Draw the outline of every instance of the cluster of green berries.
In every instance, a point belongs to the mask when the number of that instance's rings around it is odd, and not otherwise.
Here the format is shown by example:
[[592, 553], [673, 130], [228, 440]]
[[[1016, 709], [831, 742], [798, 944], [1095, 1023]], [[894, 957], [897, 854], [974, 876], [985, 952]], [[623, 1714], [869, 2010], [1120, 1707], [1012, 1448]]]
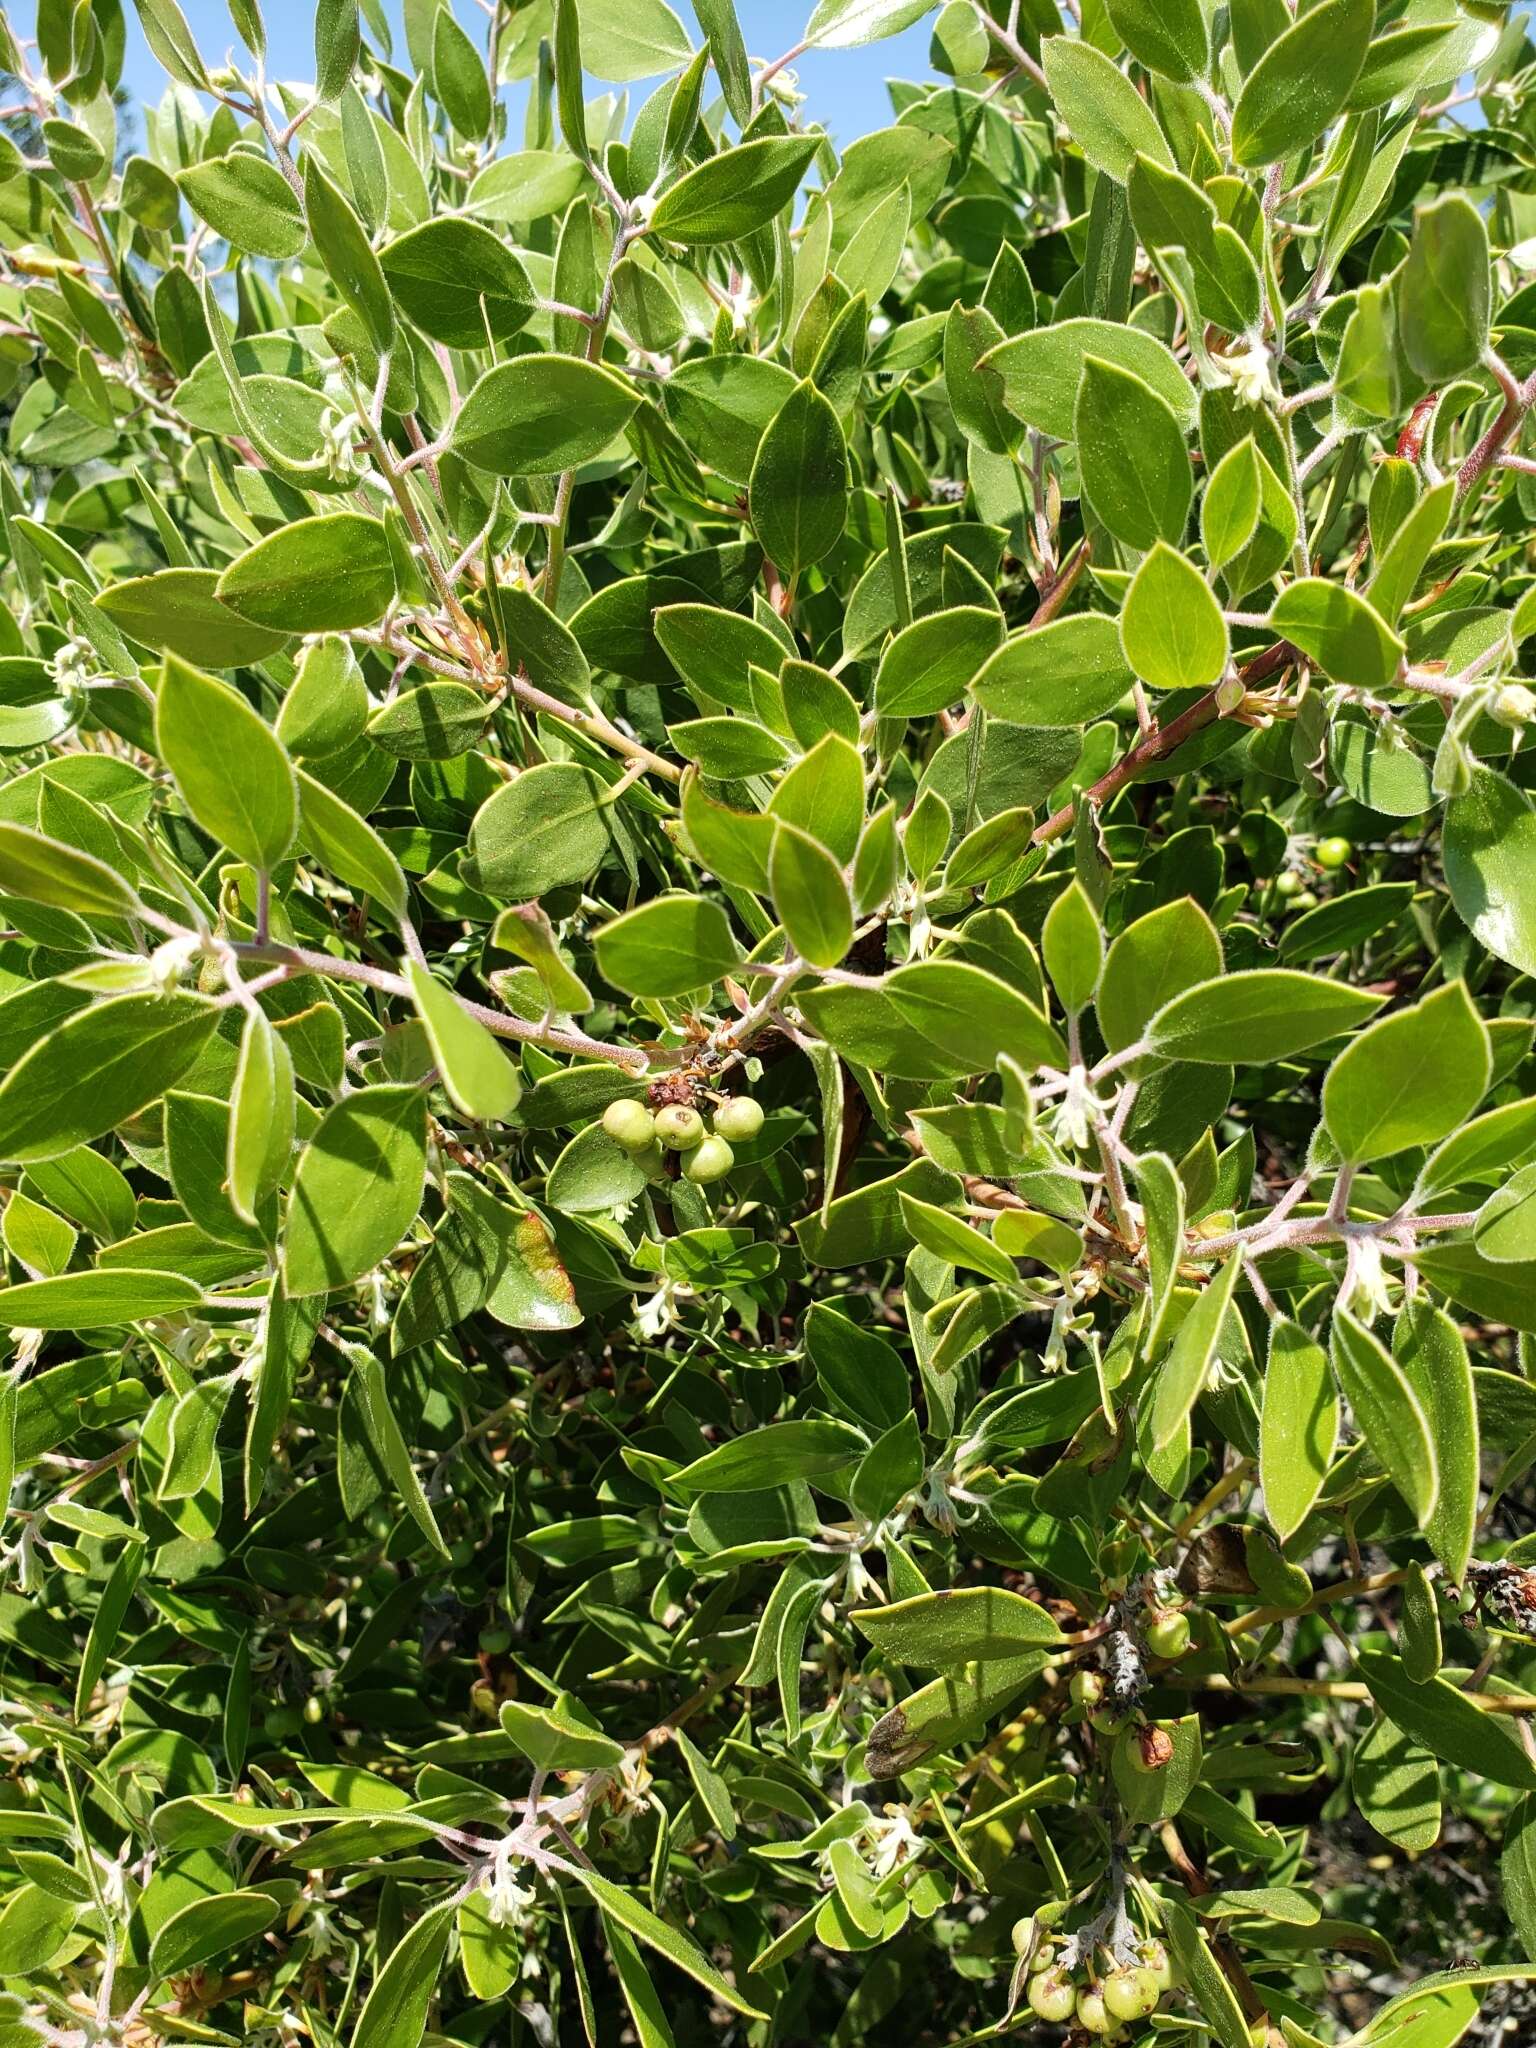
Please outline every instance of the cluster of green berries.
[[724, 1099], [711, 1115], [709, 1126], [696, 1108], [680, 1103], [669, 1103], [653, 1112], [632, 1098], [615, 1101], [604, 1112], [602, 1123], [605, 1133], [630, 1154], [652, 1179], [665, 1174], [667, 1150], [682, 1155], [682, 1177], [702, 1186], [723, 1179], [732, 1169], [736, 1160], [731, 1141], [750, 1141], [762, 1128], [765, 1115], [760, 1104], [746, 1095]]
[[[1170, 1960], [1162, 1942], [1148, 1939], [1137, 1945], [1134, 1962], [1118, 1962], [1101, 1976], [1087, 1969], [1072, 1970], [1061, 1959], [1057, 1944], [1045, 1941], [1031, 1958], [1027, 2000], [1031, 2010], [1039, 2020], [1061, 2024], [1072, 2023], [1087, 2034], [1113, 2041], [1123, 2038], [1122, 2029], [1153, 2014], [1174, 1981]], [[1020, 1929], [1029, 1929], [1030, 1922], [1020, 1922]]]
[[[1300, 913], [1316, 907], [1319, 899], [1299, 870], [1287, 868], [1275, 878], [1274, 887], [1277, 895], [1284, 899], [1289, 910]], [[1329, 874], [1334, 874], [1346, 867], [1355, 852], [1352, 843], [1342, 836], [1329, 836], [1320, 840], [1312, 852], [1318, 868]]]

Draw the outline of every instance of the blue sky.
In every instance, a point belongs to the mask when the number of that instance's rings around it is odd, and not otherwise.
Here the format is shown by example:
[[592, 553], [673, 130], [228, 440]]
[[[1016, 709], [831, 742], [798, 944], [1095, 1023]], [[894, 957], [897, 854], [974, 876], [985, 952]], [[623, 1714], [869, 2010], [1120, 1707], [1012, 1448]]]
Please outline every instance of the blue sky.
[[[932, 16], [902, 34], [863, 48], [811, 53], [794, 67], [808, 98], [808, 110], [842, 143], [889, 123], [892, 114], [883, 81], [889, 77], [924, 78], [930, 76], [927, 56]], [[270, 75], [305, 79], [313, 75], [313, 0], [266, 0]], [[736, 0], [748, 49], [755, 58], [775, 59], [799, 40], [815, 0]], [[246, 61], [223, 0], [181, 0], [206, 61], [217, 63], [232, 46], [239, 50], [237, 61]], [[157, 100], [164, 88], [164, 76], [144, 45], [134, 9], [127, 7], [130, 41], [124, 81], [135, 100]], [[483, 31], [483, 16], [470, 0], [457, 0], [458, 19], [478, 37]], [[694, 40], [701, 40], [689, 0], [672, 0]], [[645, 84], [629, 87], [632, 109], [646, 94]], [[398, 24], [398, 0], [385, 0], [392, 19]], [[596, 81], [588, 81], [593, 94], [604, 89]], [[397, 59], [404, 41], [397, 35]]]

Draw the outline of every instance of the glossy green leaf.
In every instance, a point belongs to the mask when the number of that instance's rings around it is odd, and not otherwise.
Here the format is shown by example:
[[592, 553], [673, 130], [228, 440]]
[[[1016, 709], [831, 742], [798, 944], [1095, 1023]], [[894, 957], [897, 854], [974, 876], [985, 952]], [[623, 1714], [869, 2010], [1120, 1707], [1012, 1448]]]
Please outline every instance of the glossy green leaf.
[[1228, 630], [1220, 608], [1208, 585], [1187, 558], [1159, 538], [1144, 559], [1133, 580], [1120, 621], [1120, 637], [1124, 658], [1134, 673], [1157, 689], [1204, 688], [1217, 681], [1226, 668], [1229, 651]]
[[1486, 1090], [1490, 1068], [1488, 1032], [1461, 982], [1452, 982], [1411, 1007], [1376, 1020], [1349, 1045], [1330, 1068], [1323, 1090], [1323, 1109], [1329, 1132], [1345, 1162], [1356, 1164], [1435, 1143], [1466, 1121]]
[[303, 1148], [296, 1168], [283, 1247], [283, 1285], [289, 1297], [323, 1293], [357, 1280], [392, 1252], [413, 1222], [419, 1208], [425, 1171], [426, 1105], [421, 1089], [403, 1085], [375, 1084], [358, 1089], [328, 1110]]
[[286, 855], [298, 828], [298, 796], [294, 771], [279, 740], [238, 693], [186, 665], [173, 655], [164, 664], [156, 703], [155, 730], [157, 746], [194, 818], [210, 835], [255, 869], [271, 870]]
[[453, 448], [475, 467], [500, 476], [544, 476], [596, 458], [621, 432], [638, 405], [638, 396], [620, 376], [598, 364], [563, 354], [520, 356], [489, 369], [467, 395], [453, 426]]

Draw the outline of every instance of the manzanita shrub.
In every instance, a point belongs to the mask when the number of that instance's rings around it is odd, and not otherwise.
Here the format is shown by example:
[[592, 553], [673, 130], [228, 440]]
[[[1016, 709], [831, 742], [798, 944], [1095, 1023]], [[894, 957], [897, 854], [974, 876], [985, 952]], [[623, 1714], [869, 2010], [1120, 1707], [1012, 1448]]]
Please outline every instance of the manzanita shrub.
[[1524, 22], [1454, 0], [953, 0], [932, 18], [934, 77], [891, 86], [892, 124], [839, 150], [793, 83], [799, 52], [875, 41], [930, 14], [926, 0], [825, 0], [784, 56], [750, 57], [728, 0], [487, 0], [406, 0], [402, 48], [375, 1], [316, 0], [314, 83], [270, 79], [259, 0], [234, 0], [222, 65], [169, 0], [136, 0], [166, 96], [124, 120], [119, 0], [46, 0], [0, 34], [0, 378], [6, 404], [0, 630], [1, 1471], [0, 2044], [948, 2043], [986, 2039], [1436, 2048], [1530, 2028], [1536, 1899], [1536, 778], [1521, 652], [1536, 628], [1536, 125]]

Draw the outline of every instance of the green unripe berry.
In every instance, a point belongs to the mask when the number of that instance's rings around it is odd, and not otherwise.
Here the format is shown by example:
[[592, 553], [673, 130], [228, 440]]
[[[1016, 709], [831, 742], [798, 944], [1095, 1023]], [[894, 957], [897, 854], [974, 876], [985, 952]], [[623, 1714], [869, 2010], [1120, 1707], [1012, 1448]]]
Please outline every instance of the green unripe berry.
[[310, 1726], [318, 1726], [326, 1717], [326, 1704], [318, 1694], [312, 1694], [305, 1699], [302, 1710], [303, 1721]]
[[655, 1136], [669, 1149], [680, 1152], [692, 1150], [700, 1145], [706, 1135], [703, 1119], [695, 1109], [679, 1104], [671, 1104], [658, 1111], [654, 1120]]
[[609, 1104], [603, 1113], [602, 1126], [606, 1134], [628, 1152], [637, 1155], [646, 1151], [655, 1140], [656, 1122], [642, 1103], [629, 1099], [620, 1099]]
[[1011, 1942], [1015, 1955], [1021, 1958], [1029, 1951], [1035, 1935], [1035, 1924], [1032, 1916], [1027, 1915], [1014, 1923], [1011, 1930]]
[[1298, 913], [1308, 911], [1317, 907], [1318, 898], [1313, 890], [1304, 890], [1291, 899], [1291, 908]]
[[1187, 1614], [1176, 1610], [1157, 1613], [1145, 1629], [1146, 1647], [1154, 1657], [1171, 1661], [1184, 1657], [1190, 1646], [1191, 1630]]
[[1057, 1952], [1057, 1944], [1048, 1940], [1042, 1942], [1030, 1962], [1030, 1975], [1042, 1974], [1056, 1966]]
[[1096, 1732], [1105, 1736], [1113, 1736], [1123, 1727], [1125, 1719], [1124, 1711], [1105, 1706], [1101, 1706], [1089, 1712], [1089, 1725]]
[[667, 1155], [659, 1142], [653, 1139], [646, 1148], [632, 1155], [636, 1163], [649, 1179], [655, 1180], [666, 1177], [667, 1167]]
[[1072, 1676], [1069, 1686], [1070, 1697], [1074, 1705], [1090, 1709], [1097, 1708], [1103, 1700], [1105, 1689], [1105, 1680], [1100, 1672], [1093, 1670], [1077, 1670]]
[[1056, 1967], [1033, 1977], [1029, 1985], [1028, 2000], [1032, 2010], [1040, 2020], [1063, 2024], [1071, 2017], [1077, 2002], [1077, 1995], [1072, 1984], [1062, 1969]]
[[691, 1182], [701, 1185], [709, 1184], [724, 1178], [732, 1169], [735, 1162], [731, 1146], [720, 1136], [705, 1137], [688, 1155], [683, 1166], [684, 1177]]
[[1343, 868], [1351, 858], [1353, 853], [1352, 842], [1341, 836], [1330, 836], [1320, 841], [1316, 848], [1316, 858], [1319, 865], [1328, 870], [1337, 870]]
[[1102, 1991], [1103, 2002], [1107, 2012], [1114, 2020], [1129, 2021], [1150, 2017], [1160, 2002], [1160, 1988], [1156, 1978], [1149, 1969], [1138, 1967], [1117, 1970], [1104, 1980]]
[[761, 1105], [752, 1097], [738, 1096], [725, 1100], [714, 1113], [712, 1119], [712, 1131], [721, 1138], [731, 1141], [750, 1141], [758, 1135], [764, 1124], [765, 1116]]
[[488, 1655], [502, 1655], [510, 1648], [511, 1638], [510, 1630], [501, 1626], [490, 1625], [479, 1630], [478, 1643], [479, 1649]]
[[1282, 897], [1294, 897], [1302, 890], [1302, 878], [1295, 870], [1286, 869], [1275, 879], [1274, 886], [1276, 893]]
[[1153, 1937], [1138, 1944], [1136, 1951], [1139, 1965], [1151, 1975], [1161, 1994], [1172, 1988], [1174, 1981], [1174, 1973], [1167, 1949], [1163, 1942]]
[[1098, 1986], [1090, 1984], [1076, 1994], [1076, 2019], [1079, 2026], [1088, 2033], [1101, 2036], [1110, 2034], [1116, 2023], [1107, 2010], [1102, 1993]]

